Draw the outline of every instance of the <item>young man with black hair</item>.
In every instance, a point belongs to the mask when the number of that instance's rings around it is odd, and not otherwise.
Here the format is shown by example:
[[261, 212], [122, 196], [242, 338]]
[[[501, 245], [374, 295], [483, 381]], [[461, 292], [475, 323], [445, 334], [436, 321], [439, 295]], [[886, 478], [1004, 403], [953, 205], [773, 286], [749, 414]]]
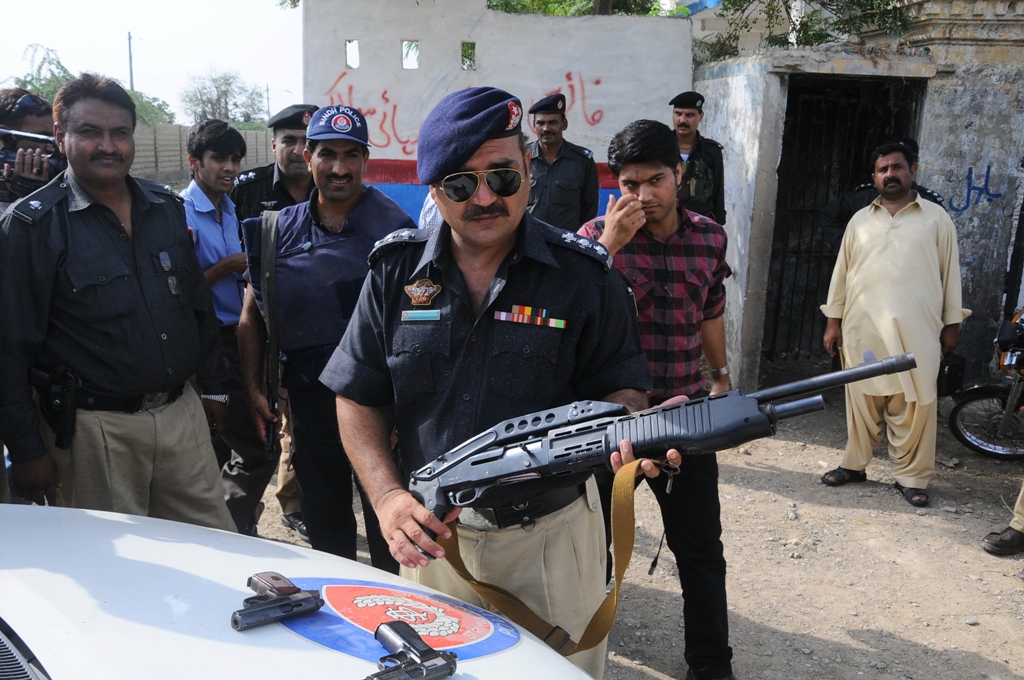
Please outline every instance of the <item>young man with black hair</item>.
[[[578, 232], [601, 243], [613, 257], [613, 265], [630, 283], [638, 310], [640, 334], [653, 384], [648, 394], [652, 406], [707, 395], [701, 371], [701, 356], [707, 359], [713, 379], [712, 394], [730, 389], [724, 332], [725, 280], [732, 273], [725, 260], [727, 241], [724, 229], [714, 221], [683, 208], [677, 200], [678, 187], [684, 176], [676, 136], [664, 123], [639, 119], [614, 136], [608, 150], [609, 168], [617, 178], [622, 195], [621, 199], [610, 198], [605, 216], [585, 224]], [[664, 477], [647, 479], [661, 509], [668, 545], [676, 557], [683, 593], [684, 655], [689, 667], [686, 677], [701, 680], [732, 678], [725, 581], [726, 571], [721, 534], [717, 460], [714, 455], [684, 456], [670, 494]], [[603, 505], [609, 507], [610, 489], [603, 494]]]
[[963, 309], [956, 229], [947, 213], [937, 204], [922, 200], [913, 188], [918, 158], [904, 143], [886, 143], [872, 151], [873, 178], [879, 197], [852, 217], [843, 235], [826, 302], [820, 309], [828, 319], [822, 343], [832, 357], [839, 351], [847, 367], [860, 363], [866, 350], [881, 358], [913, 351], [918, 366], [906, 373], [883, 376], [845, 386], [848, 440], [841, 466], [824, 474], [820, 480], [828, 487], [867, 481], [865, 469], [872, 458], [872, 450], [886, 432], [895, 487], [912, 506], [928, 505], [927, 485], [934, 474], [937, 408], [936, 378], [942, 357], [957, 348], [960, 324], [971, 311]]
[[224, 354], [229, 366], [229, 375], [225, 391], [227, 411], [223, 432], [213, 440], [221, 475], [225, 501], [240, 533], [254, 536], [262, 506], [261, 499], [277, 464], [277, 456], [268, 456], [247, 408], [238, 347], [237, 330], [245, 286], [246, 261], [238, 239], [239, 225], [234, 205], [228, 194], [233, 188], [247, 149], [245, 139], [235, 128], [222, 120], [208, 119], [197, 123], [190, 129], [187, 140], [188, 160], [193, 179], [183, 193], [187, 222], [193, 238], [197, 258], [211, 292], [220, 330]]
[[[54, 102], [56, 140], [70, 167], [43, 188], [13, 205], [0, 220], [0, 318], [19, 320], [0, 333], [0, 432], [11, 453], [15, 492], [31, 501], [171, 519], [235, 531], [225, 504], [209, 432], [223, 421], [224, 403], [200, 399], [188, 382], [195, 375], [205, 395], [221, 396], [227, 375], [222, 359], [217, 318], [189, 237], [180, 197], [167, 186], [131, 177], [136, 115], [134, 100], [115, 80], [85, 73], [61, 87]], [[48, 429], [40, 432], [39, 410], [47, 414]], [[32, 387], [49, 396], [37, 406]]]

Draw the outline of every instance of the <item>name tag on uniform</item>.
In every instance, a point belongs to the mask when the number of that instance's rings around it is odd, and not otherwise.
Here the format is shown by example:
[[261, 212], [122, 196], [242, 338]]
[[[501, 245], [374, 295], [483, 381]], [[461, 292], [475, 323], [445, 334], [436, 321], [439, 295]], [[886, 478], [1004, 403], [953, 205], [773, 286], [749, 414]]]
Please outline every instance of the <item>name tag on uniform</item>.
[[436, 321], [440, 320], [441, 316], [440, 310], [411, 310], [402, 312], [401, 319], [403, 322], [424, 321]]
[[548, 317], [548, 310], [519, 305], [512, 305], [512, 312], [495, 312], [494, 318], [500, 321], [504, 321], [563, 329], [567, 326], [565, 320]]

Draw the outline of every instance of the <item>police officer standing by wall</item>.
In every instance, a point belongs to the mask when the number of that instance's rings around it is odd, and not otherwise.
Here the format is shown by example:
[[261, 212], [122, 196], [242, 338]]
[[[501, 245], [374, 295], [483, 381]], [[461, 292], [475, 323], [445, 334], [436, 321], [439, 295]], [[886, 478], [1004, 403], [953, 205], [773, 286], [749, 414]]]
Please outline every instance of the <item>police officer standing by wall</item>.
[[[430, 563], [415, 547], [442, 558], [444, 550], [424, 533], [424, 528], [450, 538], [451, 532], [406, 490], [410, 473], [478, 433], [505, 419], [582, 399], [618, 402], [633, 410], [646, 407], [647, 368], [627, 290], [620, 276], [610, 276], [608, 251], [593, 241], [552, 228], [527, 212], [530, 157], [523, 144], [520, 100], [497, 88], [477, 87], [449, 94], [428, 115], [420, 132], [417, 171], [446, 219], [439, 228], [396, 233], [376, 247], [352, 322], [320, 380], [338, 393], [338, 416], [344, 444], [379, 516], [382, 529], [406, 576], [472, 603], [484, 603], [444, 559]], [[524, 496], [497, 508], [462, 510], [458, 542], [468, 570], [476, 578], [513, 592], [541, 617], [578, 637], [605, 596], [604, 528], [595, 486], [588, 471], [523, 491]], [[596, 678], [604, 672], [605, 642], [569, 658]], [[393, 411], [400, 457], [392, 455], [390, 415]], [[647, 460], [645, 473], [656, 470]]]
[[565, 114], [566, 100], [563, 94], [554, 94], [541, 99], [529, 110], [538, 139], [529, 143], [527, 149], [531, 155], [530, 170], [531, 179], [529, 209], [534, 217], [564, 230], [575, 231], [583, 224], [597, 215], [599, 186], [597, 168], [590, 150], [566, 141], [563, 135], [569, 124]]
[[[367, 258], [375, 243], [397, 229], [415, 229], [415, 224], [401, 207], [377, 189], [361, 183], [369, 156], [367, 122], [357, 109], [335, 105], [318, 110], [310, 121], [304, 155], [316, 185], [308, 201], [279, 211], [275, 269], [276, 318], [271, 320], [283, 358], [283, 386], [289, 390], [294, 466], [302, 493], [302, 510], [312, 548], [356, 559], [356, 523], [353, 508], [351, 468], [338, 433], [334, 393], [317, 380], [345, 331], [368, 269]], [[250, 409], [263, 432], [274, 420], [262, 388], [265, 348], [263, 271], [265, 259], [261, 240], [267, 216], [243, 222], [250, 283], [240, 321], [239, 338]], [[365, 499], [362, 504], [373, 566], [397, 572], [398, 567], [381, 535], [371, 504]]]
[[274, 163], [244, 172], [240, 175], [231, 195], [240, 221], [258, 216], [265, 210], [278, 210], [307, 201], [313, 188], [313, 181], [303, 156], [306, 139], [306, 129], [313, 113], [317, 110], [317, 106], [301, 104], [287, 107], [270, 118], [267, 123], [273, 134], [271, 142], [275, 158]]
[[724, 201], [724, 164], [721, 144], [714, 140], [701, 136], [698, 127], [704, 116], [703, 108], [705, 101], [703, 95], [693, 91], [679, 94], [669, 102], [673, 109], [673, 124], [683, 165], [683, 176], [676, 196], [684, 208], [710, 218], [723, 227], [726, 222], [726, 211]]
[[[128, 175], [134, 156], [135, 104], [126, 91], [112, 79], [86, 73], [61, 87], [54, 102], [56, 139], [70, 167], [43, 188], [15, 204], [0, 220], [0, 318], [12, 320], [0, 337], [0, 431], [14, 461], [12, 476], [16, 493], [31, 501], [160, 517], [235, 531], [224, 501], [204, 407], [212, 424], [223, 422], [224, 403], [200, 399], [186, 380], [196, 374], [205, 394], [221, 396], [227, 374], [220, 349], [219, 325], [187, 231], [181, 200], [170, 188]], [[42, 409], [51, 428], [41, 434], [32, 386], [39, 390]]]

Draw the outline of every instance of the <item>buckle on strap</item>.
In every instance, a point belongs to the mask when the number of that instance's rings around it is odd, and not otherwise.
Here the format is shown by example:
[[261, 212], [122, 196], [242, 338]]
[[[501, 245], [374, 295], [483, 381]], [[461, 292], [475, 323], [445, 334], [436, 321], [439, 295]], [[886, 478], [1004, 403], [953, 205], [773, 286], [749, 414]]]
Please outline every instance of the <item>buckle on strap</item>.
[[543, 642], [555, 651], [560, 652], [563, 647], [572, 640], [570, 634], [565, 630], [559, 626], [555, 625], [543, 639]]

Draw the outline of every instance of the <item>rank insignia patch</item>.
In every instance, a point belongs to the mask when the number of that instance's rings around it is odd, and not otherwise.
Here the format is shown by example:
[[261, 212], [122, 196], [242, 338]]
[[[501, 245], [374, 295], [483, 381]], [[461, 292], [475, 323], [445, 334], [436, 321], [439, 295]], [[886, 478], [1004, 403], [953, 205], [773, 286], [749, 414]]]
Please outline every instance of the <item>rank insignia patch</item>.
[[548, 317], [548, 310], [519, 305], [512, 305], [512, 312], [495, 312], [494, 318], [497, 320], [518, 323], [563, 329], [567, 326], [565, 320]]
[[440, 310], [407, 310], [402, 312], [401, 316], [402, 322], [415, 321], [436, 321], [440, 320], [441, 316]]
[[441, 291], [442, 287], [425, 278], [418, 280], [411, 285], [405, 286], [404, 290], [411, 299], [413, 306], [425, 306], [430, 305], [432, 301]]

